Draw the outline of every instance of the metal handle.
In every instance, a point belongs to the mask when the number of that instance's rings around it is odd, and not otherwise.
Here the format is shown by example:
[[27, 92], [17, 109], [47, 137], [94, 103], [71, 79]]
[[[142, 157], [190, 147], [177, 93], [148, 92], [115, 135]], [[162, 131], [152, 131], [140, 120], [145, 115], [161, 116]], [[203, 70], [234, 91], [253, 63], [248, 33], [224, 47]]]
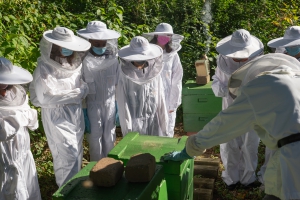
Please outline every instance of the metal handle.
[[207, 102], [207, 98], [198, 98], [198, 102]]
[[207, 121], [207, 118], [205, 117], [199, 117], [198, 120], [201, 121]]

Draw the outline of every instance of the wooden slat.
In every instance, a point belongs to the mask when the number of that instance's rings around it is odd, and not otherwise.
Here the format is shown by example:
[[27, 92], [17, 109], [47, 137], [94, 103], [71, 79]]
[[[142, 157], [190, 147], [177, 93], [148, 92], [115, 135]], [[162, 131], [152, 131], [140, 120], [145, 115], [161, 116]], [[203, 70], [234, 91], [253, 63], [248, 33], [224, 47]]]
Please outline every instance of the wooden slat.
[[200, 175], [204, 177], [205, 178], [217, 178], [218, 174], [219, 167], [217, 166], [200, 165], [194, 165], [194, 175]]
[[195, 177], [193, 178], [194, 188], [198, 188], [211, 189], [213, 190], [215, 181], [214, 179], [206, 178], [201, 178]]

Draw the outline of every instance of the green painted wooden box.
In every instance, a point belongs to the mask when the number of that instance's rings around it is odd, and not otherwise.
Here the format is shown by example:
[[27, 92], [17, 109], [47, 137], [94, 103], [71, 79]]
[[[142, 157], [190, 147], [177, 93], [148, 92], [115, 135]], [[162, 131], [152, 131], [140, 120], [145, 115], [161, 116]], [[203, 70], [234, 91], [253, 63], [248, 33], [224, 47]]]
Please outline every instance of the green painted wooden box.
[[107, 157], [109, 157], [121, 160], [126, 164], [129, 159], [133, 155], [141, 153], [149, 153], [153, 155], [156, 159], [156, 163], [163, 166], [165, 178], [167, 184], [168, 198], [174, 200], [182, 200], [193, 199], [193, 179], [194, 163], [192, 158], [183, 162], [167, 161], [165, 162], [161, 161], [161, 156], [172, 151], [180, 151], [184, 148], [187, 136], [182, 136], [181, 139], [155, 136], [141, 135], [136, 132], [131, 132], [126, 135], [110, 152]]
[[167, 192], [167, 188], [162, 165], [156, 165], [156, 170], [154, 175], [150, 182], [144, 183], [131, 183], [127, 181], [124, 175], [121, 179], [115, 186], [111, 187], [96, 187], [98, 186], [85, 187], [83, 182], [89, 179], [89, 173], [92, 168], [97, 162], [91, 162], [79, 172], [70, 180], [64, 185], [55, 192], [52, 197], [53, 200], [168, 200]]
[[205, 85], [199, 85], [193, 80], [189, 80], [183, 85], [182, 94], [183, 118], [184, 131], [189, 132], [198, 132], [213, 118], [222, 110], [222, 97], [216, 97], [213, 92], [211, 87], [212, 81]]

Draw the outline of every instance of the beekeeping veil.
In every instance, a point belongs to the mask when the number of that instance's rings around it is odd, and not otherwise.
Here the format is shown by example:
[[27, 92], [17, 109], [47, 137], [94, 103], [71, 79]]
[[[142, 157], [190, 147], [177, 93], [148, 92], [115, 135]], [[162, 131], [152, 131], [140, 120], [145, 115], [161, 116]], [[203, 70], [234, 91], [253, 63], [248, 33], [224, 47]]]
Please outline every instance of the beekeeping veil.
[[122, 35], [116, 31], [107, 28], [107, 26], [104, 22], [100, 21], [92, 21], [88, 23], [86, 28], [78, 30], [77, 33], [80, 36], [88, 40], [90, 39], [95, 40], [104, 40], [107, 42], [106, 45], [106, 50], [103, 56], [99, 57], [96, 58], [98, 59], [94, 59], [93, 56], [87, 56], [86, 58], [86, 62], [91, 62], [94, 64], [89, 65], [90, 68], [105, 69], [115, 63], [117, 57], [118, 47], [118, 38]]
[[236, 98], [240, 93], [240, 88], [242, 87], [252, 80], [259, 76], [272, 73], [289, 74], [293, 76], [300, 75], [300, 62], [296, 59], [290, 56], [284, 54], [278, 53], [271, 53], [264, 55], [260, 56], [247, 63], [235, 71], [231, 76], [228, 83], [229, 93], [232, 98]]
[[[138, 84], [142, 84], [147, 82], [158, 76], [161, 72], [163, 68], [162, 61], [162, 49], [157, 45], [153, 44], [149, 44], [148, 40], [140, 36], [136, 36], [131, 40], [130, 44], [120, 49], [118, 55], [121, 59], [121, 71], [125, 76], [133, 81]], [[146, 61], [147, 63], [143, 69], [139, 69], [135, 67], [132, 63], [134, 61]]]

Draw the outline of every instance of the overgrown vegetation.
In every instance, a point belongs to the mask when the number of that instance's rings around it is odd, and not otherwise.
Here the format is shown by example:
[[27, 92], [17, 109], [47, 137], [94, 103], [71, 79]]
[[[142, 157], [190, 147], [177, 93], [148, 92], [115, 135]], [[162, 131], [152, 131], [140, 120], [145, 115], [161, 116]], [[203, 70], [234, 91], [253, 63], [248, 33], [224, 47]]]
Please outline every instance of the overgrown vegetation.
[[[299, 24], [299, 0], [210, 0], [171, 0], [167, 1], [163, 0], [79, 0], [75, 1], [71, 0], [0, 0], [0, 55], [9, 59], [15, 64], [27, 69], [31, 72], [34, 70], [39, 53], [39, 42], [44, 31], [59, 26], [65, 26], [75, 31], [85, 27], [89, 20], [103, 20], [109, 28], [119, 31], [122, 35], [119, 40], [120, 47], [128, 44], [132, 37], [154, 30], [156, 25], [161, 22], [171, 23], [175, 32], [186, 37], [182, 42], [183, 49], [179, 52], [184, 69], [183, 83], [188, 79], [194, 79], [196, 74], [194, 62], [206, 53], [211, 63], [211, 77], [214, 73], [216, 52], [215, 47], [217, 42], [237, 29], [244, 28], [257, 37], [266, 45], [268, 41], [277, 37], [281, 37], [288, 26]], [[54, 179], [53, 168], [51, 156], [41, 122], [38, 131], [31, 132], [32, 150], [36, 161], [43, 199], [51, 199], [51, 195], [57, 188]], [[178, 122], [182, 121], [182, 110], [178, 109]], [[232, 199], [232, 195], [226, 195], [221, 199]], [[84, 157], [88, 160], [86, 143]], [[260, 197], [253, 194], [251, 199], [259, 199]], [[265, 47], [265, 53], [270, 52], [270, 48]]]

